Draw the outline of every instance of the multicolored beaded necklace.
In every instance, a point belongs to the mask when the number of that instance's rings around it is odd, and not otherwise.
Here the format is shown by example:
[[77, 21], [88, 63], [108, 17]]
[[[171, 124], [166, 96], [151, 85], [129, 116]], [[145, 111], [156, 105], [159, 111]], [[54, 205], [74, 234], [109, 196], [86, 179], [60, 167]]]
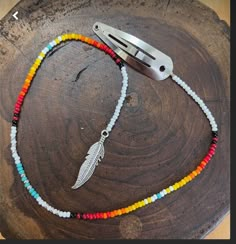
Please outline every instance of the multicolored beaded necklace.
[[[123, 83], [125, 87], [122, 94], [123, 100], [126, 92], [128, 78], [124, 64], [109, 47], [90, 38], [79, 34], [70, 33], [59, 36], [47, 45], [39, 54], [33, 65], [31, 67], [26, 78], [23, 86], [19, 94], [15, 105], [10, 137], [11, 135], [11, 146], [12, 156], [15, 162], [16, 168], [23, 184], [29, 193], [37, 202], [41, 206], [50, 212], [62, 218], [74, 218], [88, 220], [105, 219], [127, 214], [154, 202], [162, 198], [166, 195], [182, 187], [197, 177], [207, 165], [215, 153], [218, 139], [218, 132], [217, 125], [214, 118], [202, 99], [200, 99], [197, 95], [187, 84], [174, 74], [171, 75], [172, 79], [181, 87], [185, 90], [185, 91], [199, 106], [206, 116], [210, 123], [212, 130], [212, 140], [208, 152], [197, 167], [187, 175], [181, 179], [157, 193], [153, 194], [153, 195], [125, 207], [118, 209], [104, 212], [86, 213], [73, 212], [61, 210], [59, 210], [49, 205], [46, 201], [41, 198], [39, 194], [31, 184], [27, 177], [20, 157], [17, 151], [17, 128], [20, 116], [21, 108], [32, 81], [35, 76], [38, 69], [45, 58], [47, 53], [62, 42], [73, 40], [82, 41], [99, 49], [110, 55], [115, 62], [120, 67], [123, 78]], [[116, 112], [115, 118], [108, 124], [110, 130], [118, 117], [122, 104], [122, 102], [118, 103], [120, 108]]]

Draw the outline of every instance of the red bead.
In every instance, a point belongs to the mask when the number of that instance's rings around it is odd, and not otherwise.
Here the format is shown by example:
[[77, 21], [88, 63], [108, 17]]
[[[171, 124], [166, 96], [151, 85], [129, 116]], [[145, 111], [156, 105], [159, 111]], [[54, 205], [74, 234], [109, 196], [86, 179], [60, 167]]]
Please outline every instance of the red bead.
[[199, 167], [203, 169], [206, 167], [200, 164]]
[[96, 218], [99, 219], [100, 217], [99, 213], [96, 213]]
[[217, 137], [213, 137], [212, 141], [213, 140], [218, 141], [218, 138]]
[[29, 89], [23, 88], [22, 87], [22, 91], [26, 93], [28, 90]]
[[93, 213], [93, 218], [96, 219], [97, 217], [96, 218], [96, 213]]
[[118, 58], [117, 60], [116, 60], [117, 65], [118, 64], [122, 61]]
[[107, 217], [110, 218], [111, 217], [111, 213], [109, 212], [107, 212]]
[[211, 149], [210, 148], [209, 153], [210, 153], [214, 155], [215, 154], [215, 150]]
[[95, 46], [96, 47], [98, 43], [97, 41], [94, 41], [93, 46]]
[[211, 144], [211, 147], [216, 148], [218, 146], [215, 144]]
[[[205, 162], [207, 163], [211, 158], [207, 155], [204, 159]], [[205, 159], [206, 159], [206, 160], [205, 161]]]
[[208, 155], [211, 159], [213, 155], [212, 154], [208, 152]]
[[82, 216], [83, 219], [87, 219], [87, 214], [84, 213]]
[[111, 57], [114, 59], [116, 56], [116, 54], [114, 52], [112, 55], [111, 53]]
[[13, 120], [18, 120], [19, 118], [15, 116], [14, 115]]
[[81, 217], [80, 213], [77, 213], [76, 218], [78, 219], [82, 218]]

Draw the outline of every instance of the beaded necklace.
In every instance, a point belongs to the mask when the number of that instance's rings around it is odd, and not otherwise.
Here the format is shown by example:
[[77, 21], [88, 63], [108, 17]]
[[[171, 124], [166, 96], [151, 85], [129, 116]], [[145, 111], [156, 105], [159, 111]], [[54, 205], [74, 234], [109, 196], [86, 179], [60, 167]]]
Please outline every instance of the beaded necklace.
[[172, 73], [171, 77], [198, 105], [206, 116], [210, 123], [212, 130], [212, 140], [208, 152], [197, 167], [187, 175], [183, 177], [183, 178], [155, 194], [132, 204], [126, 207], [114, 210], [103, 212], [86, 213], [72, 212], [63, 210], [59, 210], [50, 205], [44, 200], [40, 196], [36, 189], [31, 184], [26, 174], [20, 157], [17, 151], [17, 128], [20, 116], [21, 109], [24, 100], [38, 69], [45, 58], [47, 53], [62, 42], [71, 40], [82, 41], [99, 49], [110, 55], [112, 58], [120, 68], [123, 79], [123, 85], [120, 98], [119, 100], [114, 114], [106, 129], [102, 131], [101, 136], [104, 140], [108, 136], [118, 117], [125, 98], [128, 84], [128, 76], [125, 67], [122, 62], [114, 52], [114, 51], [107, 46], [92, 39], [79, 34], [70, 33], [59, 36], [47, 45], [39, 54], [33, 65], [31, 67], [26, 78], [23, 86], [19, 94], [15, 105], [10, 135], [11, 139], [11, 146], [12, 156], [14, 160], [17, 171], [24, 186], [30, 195], [35, 199], [37, 203], [48, 211], [62, 218], [73, 218], [86, 220], [105, 219], [127, 214], [154, 202], [162, 198], [166, 195], [182, 187], [197, 177], [207, 165], [215, 153], [218, 139], [218, 131], [216, 122], [210, 111], [200, 97], [183, 81], [177, 76]]

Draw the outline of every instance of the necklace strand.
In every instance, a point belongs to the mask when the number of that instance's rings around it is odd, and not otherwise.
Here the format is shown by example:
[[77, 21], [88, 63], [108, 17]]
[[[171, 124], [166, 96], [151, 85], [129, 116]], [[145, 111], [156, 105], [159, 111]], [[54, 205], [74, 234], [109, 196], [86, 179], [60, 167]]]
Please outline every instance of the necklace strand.
[[32, 81], [35, 76], [38, 69], [49, 51], [62, 42], [70, 40], [75, 40], [84, 42], [90, 45], [92, 45], [110, 55], [117, 64], [120, 67], [123, 79], [123, 87], [126, 87], [122, 91], [120, 100], [119, 100], [114, 114], [106, 129], [109, 132], [112, 128], [119, 115], [119, 112], [124, 101], [125, 96], [128, 83], [128, 76], [125, 67], [120, 59], [116, 55], [113, 50], [107, 46], [92, 39], [79, 34], [70, 33], [59, 36], [45, 47], [40, 53], [33, 65], [32, 65], [26, 78], [23, 86], [18, 96], [14, 111], [10, 136], [11, 138], [11, 149], [16, 168], [19, 175], [24, 186], [31, 196], [35, 199], [37, 203], [48, 211], [62, 218], [74, 218], [86, 220], [104, 219], [111, 218], [132, 212], [149, 204], [153, 203], [168, 194], [179, 189], [197, 177], [208, 164], [215, 153], [218, 140], [218, 130], [217, 125], [213, 116], [201, 98], [183, 81], [177, 76], [173, 74], [171, 76], [174, 81], [196, 102], [206, 116], [210, 123], [212, 130], [212, 140], [210, 144], [208, 152], [197, 167], [187, 175], [178, 181], [156, 193], [144, 199], [134, 203], [126, 207], [110, 211], [103, 212], [85, 213], [73, 212], [56, 209], [41, 198], [39, 194], [31, 184], [26, 174], [20, 157], [17, 151], [17, 128], [22, 105], [25, 97], [30, 87]]

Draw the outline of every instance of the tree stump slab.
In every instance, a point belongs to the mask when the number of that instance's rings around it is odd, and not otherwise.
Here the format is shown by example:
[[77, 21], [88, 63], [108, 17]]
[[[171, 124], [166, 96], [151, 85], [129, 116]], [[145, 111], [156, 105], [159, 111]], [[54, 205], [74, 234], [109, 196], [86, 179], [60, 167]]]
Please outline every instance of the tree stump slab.
[[[230, 96], [229, 69], [229, 54], [230, 40], [229, 27], [209, 8], [197, 1], [117, 0], [78, 1], [74, 0], [37, 1], [23, 0], [0, 22], [0, 154], [1, 158], [0, 171], [0, 230], [5, 238], [18, 239], [200, 239], [213, 229], [229, 210], [230, 206], [229, 107]], [[174, 72], [189, 84], [196, 93], [204, 100], [214, 116], [219, 127], [219, 139], [218, 149], [212, 161], [196, 179], [179, 190], [152, 204], [126, 215], [106, 220], [89, 221], [72, 219], [60, 219], [39, 206], [28, 194], [24, 188], [16, 171], [10, 152], [10, 130], [13, 107], [28, 70], [39, 52], [49, 41], [66, 32], [75, 32], [98, 39], [91, 29], [96, 20], [137, 36], [171, 57], [174, 63]], [[105, 145], [105, 156], [92, 177], [84, 186], [77, 190], [71, 189], [89, 147], [99, 139], [101, 130], [105, 128], [114, 111], [121, 87], [121, 77], [119, 69], [107, 55], [85, 44], [73, 41], [58, 49], [47, 58], [37, 73], [26, 99], [22, 110], [18, 136], [18, 148], [28, 177], [43, 199], [56, 208], [69, 211], [88, 212], [107, 211], [124, 207], [153, 194], [174, 183], [193, 170], [199, 163], [207, 151], [211, 138], [211, 131], [207, 119], [195, 103], [170, 78], [157, 82], [128, 67], [129, 81], [128, 94], [119, 118]], [[11, 16], [15, 11], [19, 12], [17, 21]]]

